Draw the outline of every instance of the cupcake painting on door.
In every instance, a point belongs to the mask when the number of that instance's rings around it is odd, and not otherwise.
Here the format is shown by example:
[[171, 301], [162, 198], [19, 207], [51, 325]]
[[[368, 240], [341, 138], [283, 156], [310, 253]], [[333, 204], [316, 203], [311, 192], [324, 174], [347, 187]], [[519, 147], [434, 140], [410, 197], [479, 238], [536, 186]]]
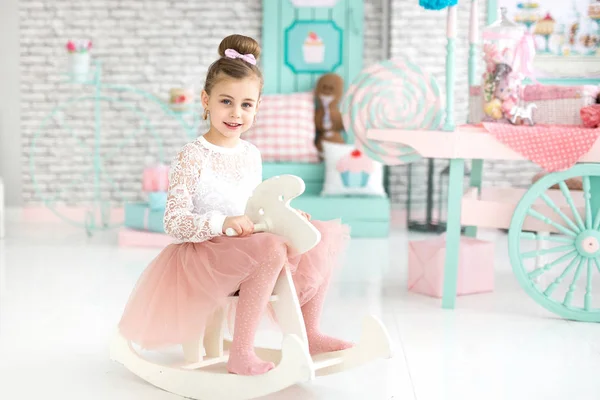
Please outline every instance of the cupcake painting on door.
[[357, 149], [355, 149], [337, 162], [336, 167], [337, 171], [341, 174], [342, 181], [345, 187], [352, 188], [357, 188], [366, 187], [369, 181], [369, 179], [374, 168], [373, 160]]
[[304, 60], [307, 64], [314, 64], [323, 63], [325, 56], [325, 45], [320, 37], [312, 30], [308, 35], [304, 42], [303, 46], [303, 50]]
[[344, 30], [332, 20], [299, 20], [294, 22], [284, 31], [284, 61], [286, 66], [295, 74], [323, 74], [333, 72], [339, 67], [343, 65]]

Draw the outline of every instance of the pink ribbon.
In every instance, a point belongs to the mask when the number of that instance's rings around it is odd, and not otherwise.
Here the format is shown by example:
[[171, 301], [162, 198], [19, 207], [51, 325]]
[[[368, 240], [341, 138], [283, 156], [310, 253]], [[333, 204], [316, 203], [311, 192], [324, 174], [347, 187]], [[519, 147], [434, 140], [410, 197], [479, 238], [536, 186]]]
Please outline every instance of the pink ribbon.
[[534, 76], [533, 67], [532, 65], [535, 54], [535, 44], [533, 36], [530, 32], [526, 32], [518, 42], [515, 48], [513, 63], [513, 72], [519, 72], [531, 79], [534, 83], [538, 83]]
[[482, 35], [484, 40], [517, 40], [521, 39], [522, 35], [520, 31], [514, 30], [515, 31], [505, 32], [500, 32], [502, 33], [491, 31], [484, 31]]
[[226, 49], [224, 53], [226, 57], [234, 59], [239, 58], [253, 65], [256, 65], [256, 60], [253, 54], [241, 54], [235, 50], [233, 49]]

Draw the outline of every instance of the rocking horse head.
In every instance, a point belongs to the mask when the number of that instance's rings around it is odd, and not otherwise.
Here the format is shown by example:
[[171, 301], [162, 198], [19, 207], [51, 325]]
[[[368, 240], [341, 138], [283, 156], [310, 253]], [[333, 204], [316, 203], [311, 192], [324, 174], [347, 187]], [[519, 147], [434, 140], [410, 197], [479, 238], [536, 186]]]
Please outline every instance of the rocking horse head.
[[290, 202], [304, 192], [306, 183], [300, 178], [293, 175], [283, 175], [273, 177], [264, 181], [256, 187], [252, 195], [247, 202], [245, 213], [255, 225], [255, 231], [264, 231], [276, 234], [287, 238], [291, 246], [300, 254], [307, 252], [319, 243], [321, 236], [316, 227], [297, 211], [290, 206]]

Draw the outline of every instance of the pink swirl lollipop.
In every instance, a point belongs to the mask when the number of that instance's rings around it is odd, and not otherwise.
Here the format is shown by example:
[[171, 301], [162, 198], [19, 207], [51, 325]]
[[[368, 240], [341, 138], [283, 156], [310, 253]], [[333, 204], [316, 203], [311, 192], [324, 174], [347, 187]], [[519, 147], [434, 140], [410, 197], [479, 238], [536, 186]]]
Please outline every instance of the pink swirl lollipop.
[[341, 111], [345, 129], [350, 138], [354, 138], [356, 146], [363, 149], [369, 156], [387, 165], [397, 165], [416, 161], [422, 157], [410, 147], [402, 144], [381, 142], [367, 139], [367, 129], [434, 130], [439, 128], [443, 117], [442, 97], [435, 78], [402, 56], [375, 64], [363, 70], [354, 80], [345, 94], [341, 104]]

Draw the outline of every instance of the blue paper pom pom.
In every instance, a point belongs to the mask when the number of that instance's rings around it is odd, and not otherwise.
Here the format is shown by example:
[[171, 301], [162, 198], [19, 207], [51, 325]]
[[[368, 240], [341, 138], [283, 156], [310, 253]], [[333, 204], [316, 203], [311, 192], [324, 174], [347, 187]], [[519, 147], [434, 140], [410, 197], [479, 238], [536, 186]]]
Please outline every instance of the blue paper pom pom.
[[426, 9], [431, 10], [441, 10], [447, 7], [456, 5], [458, 1], [459, 0], [419, 0], [419, 5]]

